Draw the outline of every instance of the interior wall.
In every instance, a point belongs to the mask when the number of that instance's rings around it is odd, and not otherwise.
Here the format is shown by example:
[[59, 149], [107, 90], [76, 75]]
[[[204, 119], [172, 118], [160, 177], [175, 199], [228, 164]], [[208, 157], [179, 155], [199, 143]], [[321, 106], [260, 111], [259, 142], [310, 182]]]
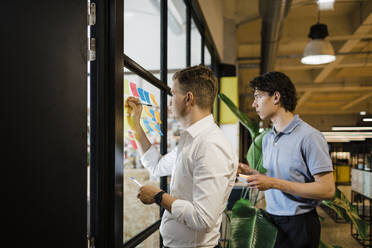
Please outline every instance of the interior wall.
[[5, 228], [0, 240], [12, 247], [65, 247], [76, 248], [87, 247], [87, 63], [87, 2], [74, 0], [56, 1], [39, 0], [41, 1], [6, 1], [1, 4], [1, 28], [3, 36], [1, 48], [2, 66], [1, 92], [2, 96], [1, 113], [6, 113], [6, 117], [1, 122], [1, 136], [7, 139], [1, 139], [7, 150], [1, 155], [2, 174], [2, 224]]

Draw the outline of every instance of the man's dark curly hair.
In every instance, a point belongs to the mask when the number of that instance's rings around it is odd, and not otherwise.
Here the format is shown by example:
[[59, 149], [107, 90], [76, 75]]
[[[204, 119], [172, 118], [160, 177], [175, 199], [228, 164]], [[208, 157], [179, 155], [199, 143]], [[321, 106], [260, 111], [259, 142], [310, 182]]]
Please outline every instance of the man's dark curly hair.
[[286, 110], [292, 112], [295, 110], [297, 102], [296, 90], [294, 85], [286, 74], [279, 72], [273, 71], [271, 72], [267, 72], [262, 75], [257, 77], [250, 81], [250, 85], [253, 90], [258, 90], [266, 92], [271, 96], [277, 91], [280, 93], [280, 102], [282, 107]]

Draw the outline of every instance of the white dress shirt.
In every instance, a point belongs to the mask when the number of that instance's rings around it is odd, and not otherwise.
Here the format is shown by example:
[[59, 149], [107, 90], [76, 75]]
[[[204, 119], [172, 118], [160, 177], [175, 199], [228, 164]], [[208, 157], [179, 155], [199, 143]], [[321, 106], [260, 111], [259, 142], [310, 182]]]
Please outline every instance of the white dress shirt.
[[214, 123], [213, 116], [209, 115], [186, 129], [181, 135], [179, 145], [169, 153], [163, 156], [152, 146], [141, 158], [142, 163], [150, 172], [154, 176], [165, 176], [172, 175], [170, 186], [170, 195], [178, 199], [172, 203], [171, 213], [165, 211], [161, 222], [160, 231], [163, 238], [164, 245], [168, 247], [213, 247], [217, 245], [220, 237], [220, 228], [223, 212], [227, 205], [227, 201], [235, 181], [236, 173], [238, 165], [238, 159], [232, 147], [218, 126]]

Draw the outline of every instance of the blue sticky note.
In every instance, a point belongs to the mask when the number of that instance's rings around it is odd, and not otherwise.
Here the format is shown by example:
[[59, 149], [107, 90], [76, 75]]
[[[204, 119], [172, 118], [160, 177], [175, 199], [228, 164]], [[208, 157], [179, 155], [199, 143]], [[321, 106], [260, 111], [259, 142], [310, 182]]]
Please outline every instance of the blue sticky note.
[[154, 132], [154, 131], [151, 127], [148, 120], [144, 119], [143, 118], [143, 122], [145, 126], [149, 131], [150, 132]]
[[155, 124], [155, 127], [160, 135], [163, 136], [163, 134], [159, 125], [157, 124]]
[[144, 91], [144, 93], [145, 101], [149, 104], [151, 104], [150, 97], [149, 98], [149, 93], [146, 91]]
[[155, 122], [157, 122], [155, 115], [155, 113], [153, 109], [150, 109], [150, 113], [151, 113], [153, 117], [152, 120]]
[[138, 91], [141, 101], [146, 101], [145, 94], [144, 95], [144, 90], [143, 89], [138, 87]]

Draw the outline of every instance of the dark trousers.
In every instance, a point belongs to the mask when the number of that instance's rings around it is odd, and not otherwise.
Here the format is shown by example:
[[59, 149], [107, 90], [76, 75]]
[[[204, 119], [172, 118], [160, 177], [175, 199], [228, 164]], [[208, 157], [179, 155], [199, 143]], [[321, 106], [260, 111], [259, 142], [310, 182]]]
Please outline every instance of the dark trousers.
[[320, 239], [320, 224], [319, 220], [318, 215], [315, 209], [304, 214], [293, 216], [283, 216], [271, 215], [273, 223], [277, 226], [278, 232], [276, 242], [274, 248], [318, 248], [319, 243]]
[[[218, 244], [218, 245], [213, 248], [221, 248], [220, 244]], [[168, 247], [162, 246], [164, 247], [162, 248], [170, 248]]]

